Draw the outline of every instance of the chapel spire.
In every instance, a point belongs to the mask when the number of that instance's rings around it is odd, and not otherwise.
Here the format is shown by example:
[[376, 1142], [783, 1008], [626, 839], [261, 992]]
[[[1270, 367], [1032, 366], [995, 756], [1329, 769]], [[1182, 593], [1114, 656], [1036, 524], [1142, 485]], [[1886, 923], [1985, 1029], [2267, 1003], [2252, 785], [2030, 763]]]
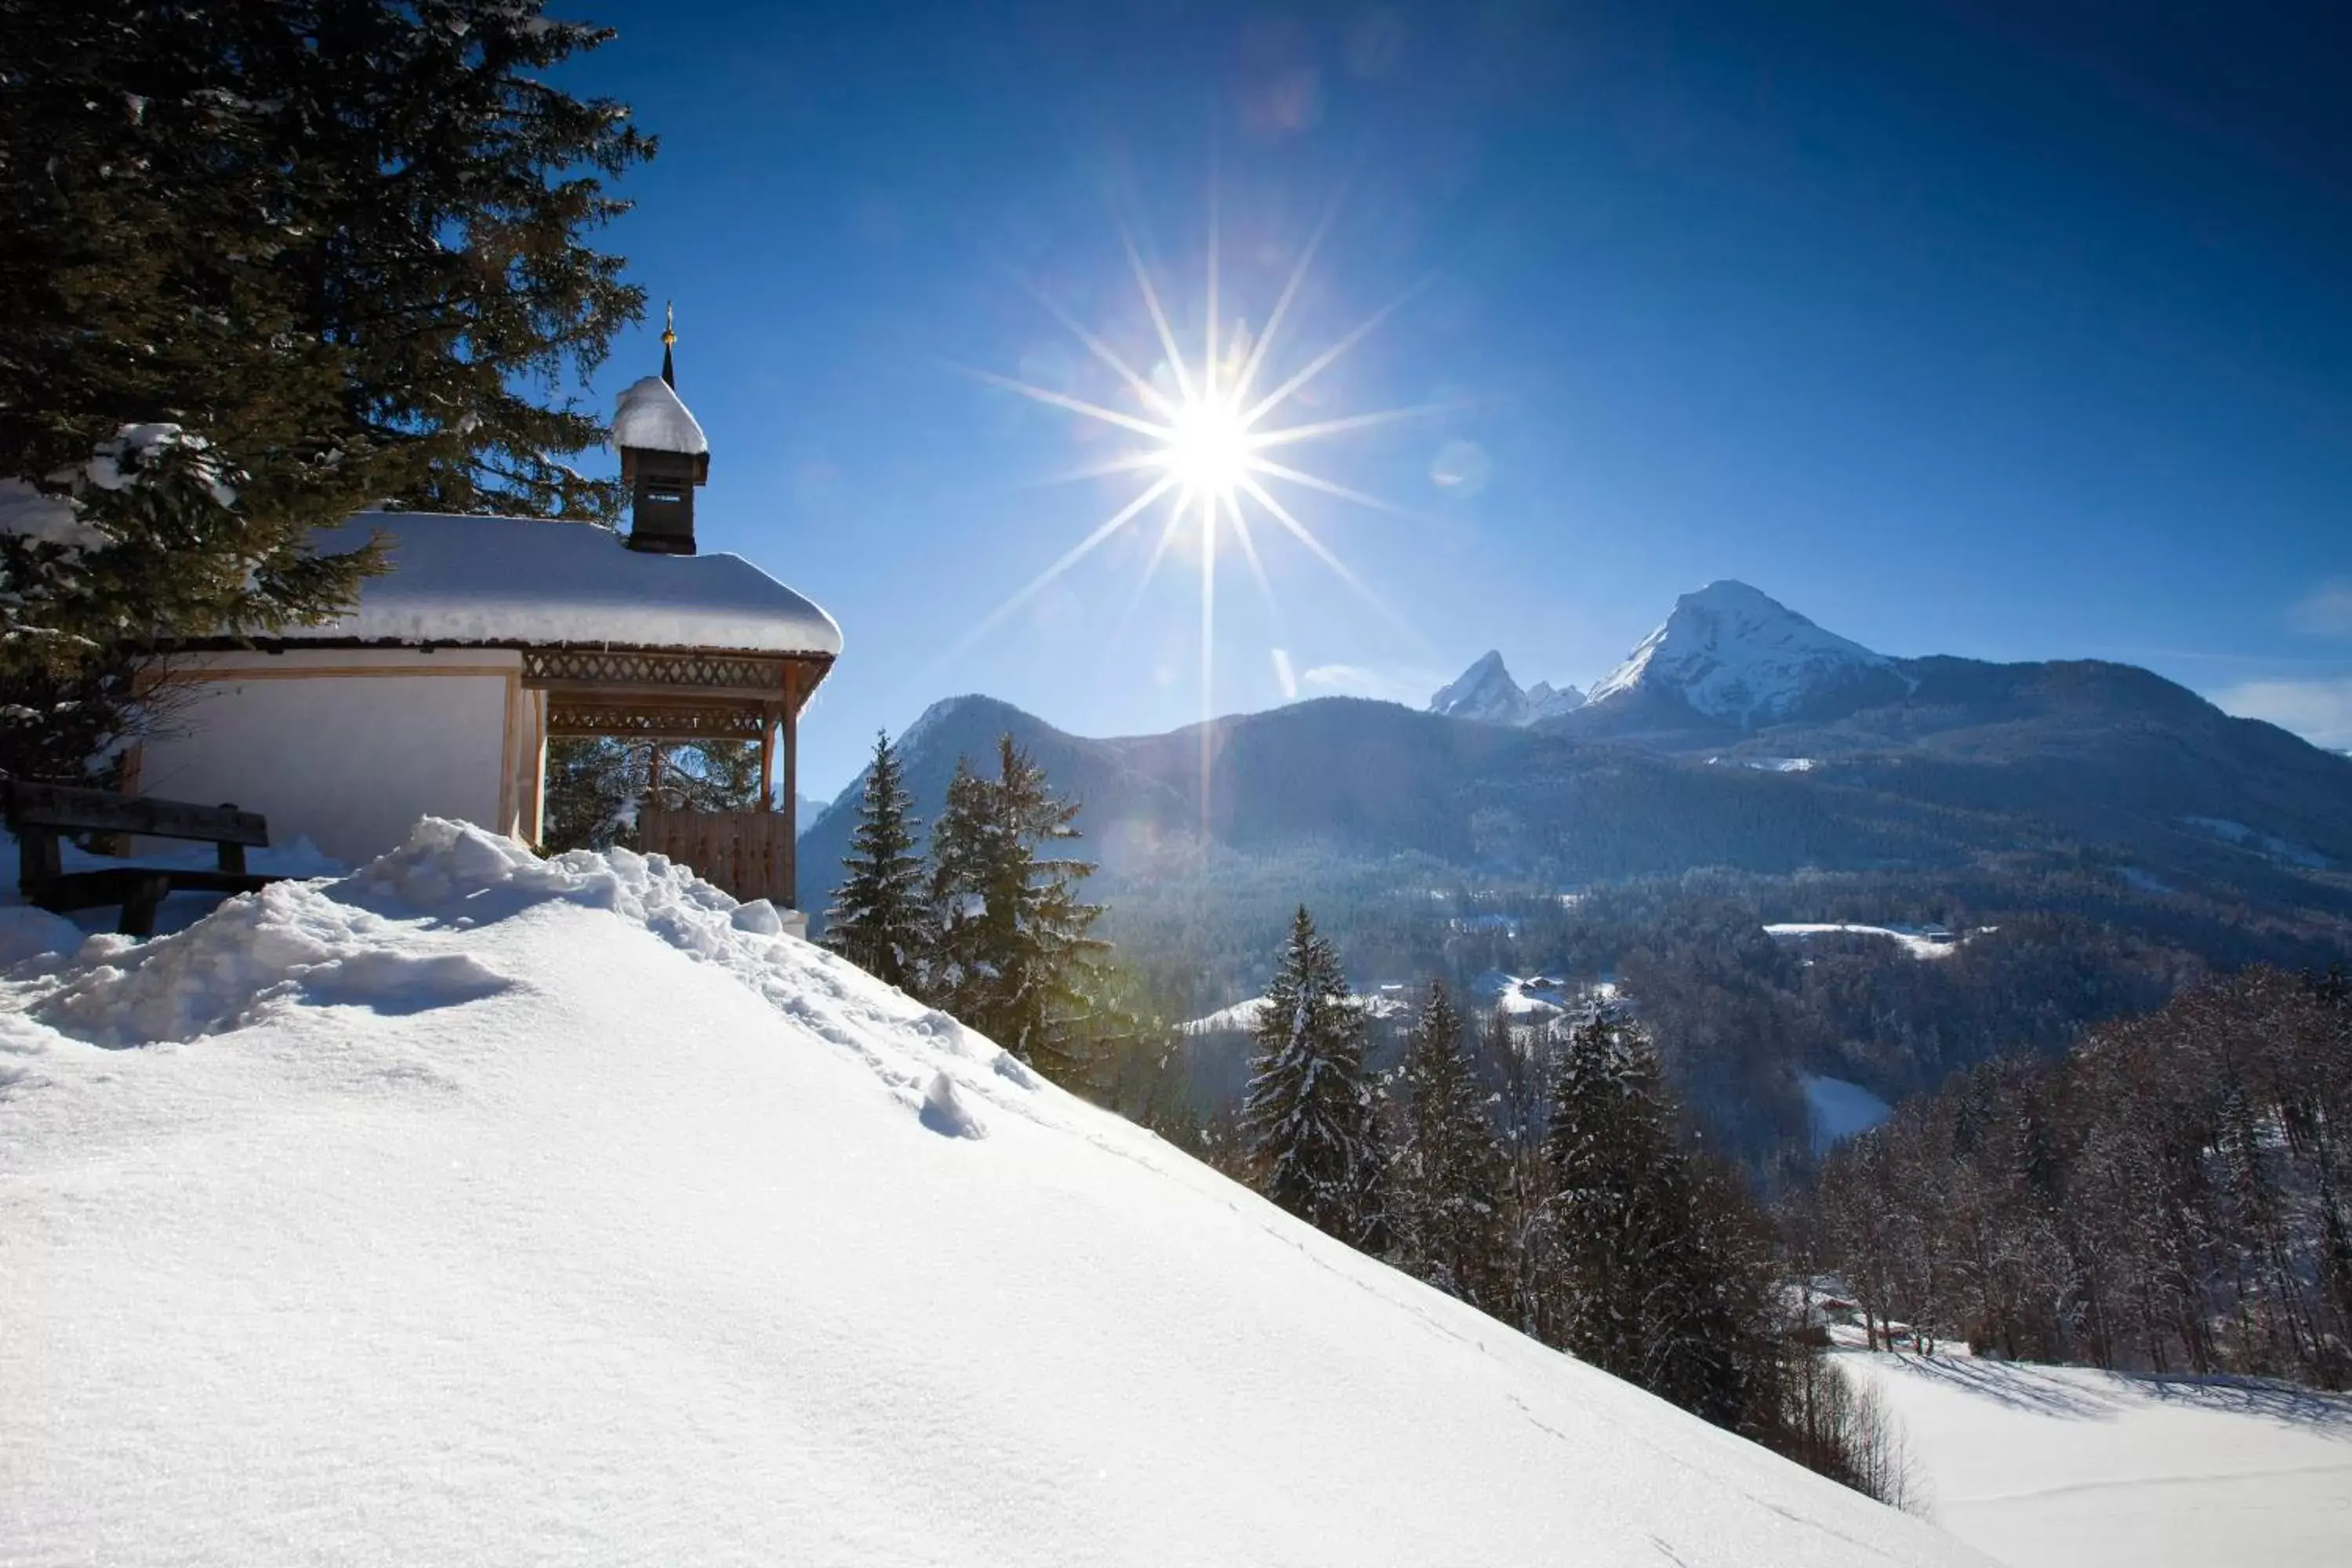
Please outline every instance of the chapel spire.
[[644, 378], [621, 393], [612, 429], [612, 441], [620, 452], [622, 481], [630, 492], [631, 529], [625, 541], [631, 549], [655, 553], [695, 554], [694, 489], [707, 481], [709, 461], [708, 442], [700, 426], [676, 392], [674, 363], [674, 309], [666, 307], [662, 374]]

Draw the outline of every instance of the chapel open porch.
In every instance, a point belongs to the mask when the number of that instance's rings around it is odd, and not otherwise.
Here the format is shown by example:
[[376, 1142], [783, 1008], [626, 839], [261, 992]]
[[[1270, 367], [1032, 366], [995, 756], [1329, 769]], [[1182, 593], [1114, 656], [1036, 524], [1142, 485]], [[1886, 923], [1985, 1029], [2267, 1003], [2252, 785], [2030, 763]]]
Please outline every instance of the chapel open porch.
[[640, 850], [667, 855], [740, 900], [767, 899], [780, 910], [797, 910], [795, 799], [798, 714], [831, 663], [829, 658], [711, 650], [551, 647], [523, 649], [521, 685], [533, 698], [544, 740], [575, 737], [695, 744], [726, 742], [756, 743], [759, 750], [760, 806], [725, 813], [644, 806], [636, 818]]

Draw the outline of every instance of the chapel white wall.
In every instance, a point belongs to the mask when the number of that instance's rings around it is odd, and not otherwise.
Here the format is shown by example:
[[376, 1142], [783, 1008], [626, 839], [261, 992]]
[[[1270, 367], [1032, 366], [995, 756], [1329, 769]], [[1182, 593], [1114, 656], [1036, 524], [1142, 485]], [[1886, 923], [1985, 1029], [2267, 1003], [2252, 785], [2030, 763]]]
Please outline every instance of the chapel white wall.
[[512, 833], [537, 817], [540, 751], [532, 697], [520, 689], [520, 656], [512, 650], [319, 649], [213, 656], [176, 667], [170, 679], [182, 694], [167, 711], [167, 731], [142, 742], [137, 786], [142, 794], [207, 804], [228, 803], [266, 815], [274, 845], [307, 837], [327, 856], [353, 866], [400, 845], [421, 815], [455, 817]]

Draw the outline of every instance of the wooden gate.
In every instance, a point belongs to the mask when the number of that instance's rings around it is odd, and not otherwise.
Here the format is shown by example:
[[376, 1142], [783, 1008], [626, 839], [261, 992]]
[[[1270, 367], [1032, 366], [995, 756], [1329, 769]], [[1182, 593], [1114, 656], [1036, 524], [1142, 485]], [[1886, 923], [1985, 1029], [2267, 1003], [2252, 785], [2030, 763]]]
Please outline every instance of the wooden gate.
[[781, 910], [796, 908], [793, 813], [763, 811], [705, 812], [646, 807], [639, 808], [636, 835], [641, 852], [665, 854], [740, 900], [768, 899]]

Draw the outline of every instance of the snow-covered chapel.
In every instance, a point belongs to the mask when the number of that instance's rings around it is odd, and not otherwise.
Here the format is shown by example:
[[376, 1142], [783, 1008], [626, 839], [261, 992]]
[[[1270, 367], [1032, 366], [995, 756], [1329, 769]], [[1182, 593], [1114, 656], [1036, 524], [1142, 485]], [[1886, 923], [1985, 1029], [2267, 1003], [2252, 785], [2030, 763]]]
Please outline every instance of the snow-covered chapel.
[[278, 843], [306, 837], [329, 857], [353, 864], [398, 846], [421, 815], [462, 818], [536, 843], [541, 836], [544, 759], [550, 737], [595, 735], [677, 741], [757, 740], [771, 824], [761, 888], [730, 889], [790, 905], [797, 716], [841, 648], [839, 626], [814, 603], [740, 556], [697, 552], [694, 491], [709, 476], [709, 442], [677, 390], [667, 331], [662, 371], [621, 394], [612, 430], [632, 509], [626, 533], [591, 524], [508, 517], [366, 511], [320, 535], [324, 553], [383, 541], [390, 570], [365, 581], [354, 607], [338, 621], [249, 642], [221, 639], [185, 645], [168, 664], [168, 721], [131, 757], [136, 792], [188, 801], [227, 802], [265, 814]]

